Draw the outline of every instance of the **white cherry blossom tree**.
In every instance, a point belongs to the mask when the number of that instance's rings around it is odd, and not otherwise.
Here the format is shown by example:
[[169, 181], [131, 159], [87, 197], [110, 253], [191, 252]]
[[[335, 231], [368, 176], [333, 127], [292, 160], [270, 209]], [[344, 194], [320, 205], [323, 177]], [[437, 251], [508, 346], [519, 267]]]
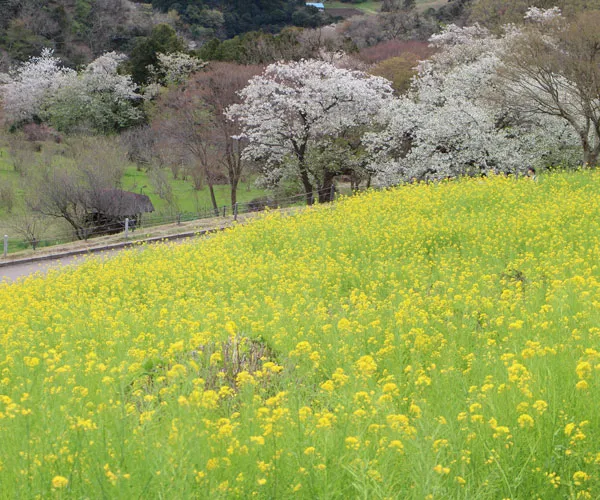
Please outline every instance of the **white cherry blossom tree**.
[[517, 108], [508, 106], [499, 96], [499, 71], [503, 66], [503, 56], [520, 32], [512, 26], [506, 26], [503, 34], [495, 35], [477, 25], [464, 28], [451, 25], [440, 34], [432, 37], [430, 42], [440, 51], [429, 60], [421, 63], [411, 91], [408, 95], [388, 103], [379, 116], [384, 126], [382, 130], [368, 135], [366, 141], [381, 182], [387, 184], [410, 180], [432, 180], [463, 175], [477, 175], [505, 172], [519, 173], [562, 150], [571, 151], [576, 144], [576, 138], [567, 123], [555, 116], [524, 114]]
[[168, 85], [173, 84], [181, 84], [185, 82], [191, 74], [196, 72], [206, 66], [206, 62], [182, 52], [175, 52], [170, 54], [158, 53], [157, 56], [158, 62], [156, 67], [151, 64], [148, 68], [150, 77], [155, 83]]
[[77, 128], [83, 128], [96, 132], [106, 133], [115, 131], [137, 123], [143, 117], [141, 112], [134, 103], [141, 98], [130, 76], [118, 74], [117, 66], [125, 59], [124, 55], [111, 52], [100, 56], [79, 73], [61, 65], [60, 59], [54, 57], [51, 50], [44, 49], [39, 57], [33, 57], [10, 73], [0, 88], [5, 115], [5, 119], [9, 124], [17, 126], [36, 121], [44, 121], [50, 123], [60, 130], [71, 131]]
[[583, 163], [592, 167], [598, 166], [600, 151], [600, 33], [597, 26], [600, 21], [600, 11], [585, 11], [570, 19], [562, 18], [557, 8], [547, 10], [531, 8], [526, 16], [531, 22], [512, 40], [502, 58], [502, 66], [499, 74], [504, 107], [531, 117], [545, 117], [561, 121], [577, 136]]
[[339, 170], [339, 166], [334, 170], [329, 169], [320, 162], [309, 161], [318, 151], [343, 138], [357, 138], [369, 126], [383, 105], [392, 99], [392, 89], [389, 82], [383, 78], [371, 76], [363, 72], [341, 69], [322, 61], [309, 60], [291, 63], [278, 63], [268, 66], [262, 75], [254, 77], [240, 93], [242, 102], [227, 109], [227, 116], [241, 125], [242, 136], [249, 141], [245, 151], [246, 158], [263, 162], [263, 175], [266, 181], [274, 186], [287, 177], [295, 177], [302, 183], [308, 204], [312, 203], [315, 189], [321, 194]]
[[111, 52], [100, 56], [79, 73], [72, 73], [50, 94], [46, 96], [41, 114], [44, 119], [60, 130], [69, 132], [78, 129], [82, 129], [100, 133], [108, 133], [120, 130], [136, 124], [142, 119], [142, 113], [135, 103], [142, 98], [137, 92], [137, 86], [128, 75], [118, 74], [117, 67], [127, 58], [122, 54]]
[[29, 122], [39, 118], [42, 108], [45, 99], [68, 81], [76, 72], [62, 66], [60, 59], [53, 56], [53, 51], [49, 49], [44, 49], [39, 57], [32, 57], [9, 74], [4, 80], [4, 84], [0, 86], [0, 90], [6, 119], [8, 123], [16, 125]]

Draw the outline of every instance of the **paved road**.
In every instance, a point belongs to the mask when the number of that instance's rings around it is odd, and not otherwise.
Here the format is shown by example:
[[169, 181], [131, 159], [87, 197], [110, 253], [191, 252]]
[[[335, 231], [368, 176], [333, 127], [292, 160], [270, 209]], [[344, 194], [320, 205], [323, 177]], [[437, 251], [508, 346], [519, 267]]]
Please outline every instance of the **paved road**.
[[44, 274], [50, 269], [59, 269], [59, 268], [80, 263], [87, 259], [94, 258], [108, 258], [120, 250], [112, 250], [90, 255], [85, 255], [66, 257], [56, 260], [49, 260], [31, 263], [18, 264], [11, 266], [0, 267], [0, 281], [5, 282], [12, 282], [20, 278], [39, 272]]
[[[125, 249], [121, 245], [120, 247], [72, 256], [66, 256], [56, 260], [45, 260], [37, 262], [0, 266], [0, 282], [12, 282], [20, 278], [39, 272], [44, 274], [50, 269], [55, 269], [70, 265], [76, 265], [86, 259], [91, 258], [107, 258]], [[152, 238], [139, 242], [153, 245], [166, 243], [167, 241], [177, 243], [202, 235], [208, 235], [224, 229], [224, 227], [218, 227], [220, 228], [206, 229], [193, 232], [181, 233], [173, 235]], [[125, 248], [132, 248], [143, 249], [145, 246], [129, 246]]]
[[[98, 251], [95, 252], [71, 256], [64, 256], [59, 259], [43, 260], [37, 262], [0, 266], [0, 282], [13, 282], [21, 278], [37, 273], [45, 274], [49, 269], [59, 269], [66, 266], [75, 266], [83, 262], [88, 259], [104, 259], [109, 258], [124, 250], [128, 250], [133, 248], [140, 251], [147, 247], [145, 246], [132, 246], [124, 248], [116, 248]], [[181, 235], [177, 235], [176, 239], [170, 240], [170, 243], [179, 243], [188, 239], [191, 235], [195, 236], [195, 233], [186, 234], [182, 239]], [[158, 241], [152, 241], [147, 244], [158, 245], [167, 243], [163, 240]]]

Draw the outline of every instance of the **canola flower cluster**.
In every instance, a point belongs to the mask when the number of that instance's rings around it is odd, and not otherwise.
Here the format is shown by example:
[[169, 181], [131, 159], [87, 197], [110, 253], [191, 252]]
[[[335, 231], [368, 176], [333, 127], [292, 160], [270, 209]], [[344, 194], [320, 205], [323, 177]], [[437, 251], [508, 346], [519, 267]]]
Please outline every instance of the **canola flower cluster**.
[[204, 240], [131, 250], [111, 259], [91, 259], [77, 268], [0, 286], [0, 498], [523, 498], [598, 498], [600, 494], [600, 203], [600, 175], [592, 172], [548, 175], [537, 182], [499, 177], [429, 185], [418, 184], [344, 199], [332, 206], [318, 206], [293, 217], [271, 212], [259, 220]]

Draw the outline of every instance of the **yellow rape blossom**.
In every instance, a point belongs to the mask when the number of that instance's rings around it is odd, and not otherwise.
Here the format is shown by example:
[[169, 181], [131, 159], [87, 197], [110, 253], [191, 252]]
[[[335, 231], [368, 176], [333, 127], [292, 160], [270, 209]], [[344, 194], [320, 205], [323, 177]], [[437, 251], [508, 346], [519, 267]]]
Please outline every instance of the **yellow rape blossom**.
[[68, 479], [63, 476], [56, 476], [52, 479], [51, 483], [53, 488], [58, 489], [66, 488], [67, 487], [69, 483]]

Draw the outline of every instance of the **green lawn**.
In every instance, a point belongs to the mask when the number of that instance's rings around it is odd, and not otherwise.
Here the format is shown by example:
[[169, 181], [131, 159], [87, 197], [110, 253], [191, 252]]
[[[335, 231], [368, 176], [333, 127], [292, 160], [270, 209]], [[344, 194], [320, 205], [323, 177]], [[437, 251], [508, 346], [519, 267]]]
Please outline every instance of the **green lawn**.
[[352, 8], [360, 10], [367, 14], [374, 14], [380, 11], [382, 1], [371, 1], [373, 0], [360, 3], [346, 3], [338, 1], [325, 1], [324, 4], [326, 9], [347, 9]]
[[[132, 166], [126, 169], [122, 182], [122, 189], [148, 195], [156, 209], [160, 213], [177, 211], [182, 212], [202, 212], [212, 207], [208, 186], [205, 186], [197, 192], [190, 181], [179, 179], [173, 179], [171, 173], [167, 171], [175, 200], [175, 206], [170, 206], [165, 200], [160, 198], [153, 188], [147, 173]], [[245, 182], [241, 182], [238, 188], [238, 202], [245, 203], [257, 197], [264, 196], [266, 191], [255, 188], [253, 178]], [[216, 185], [215, 190], [217, 202], [220, 208], [225, 205], [230, 206], [230, 185]]]
[[[346, 3], [339, 1], [325, 1], [324, 3], [326, 10], [331, 9], [347, 9], [351, 8], [359, 10], [367, 14], [375, 14], [379, 12], [381, 8], [382, 2], [375, 0], [371, 0], [361, 3]], [[448, 0], [416, 0], [418, 11], [424, 11], [430, 8], [439, 8], [446, 4]]]
[[[208, 186], [203, 186], [202, 190], [195, 190], [191, 182], [187, 180], [173, 179], [173, 174], [166, 168], [164, 172], [172, 190], [174, 201], [170, 204], [158, 195], [146, 171], [139, 170], [133, 165], [126, 168], [122, 181], [122, 189], [150, 196], [156, 211], [146, 219], [157, 225], [163, 220], [168, 223], [178, 213], [197, 213], [204, 214], [211, 210], [212, 206]], [[27, 248], [27, 243], [21, 241], [24, 237], [15, 229], [15, 225], [19, 225], [19, 214], [24, 206], [23, 178], [15, 171], [12, 159], [7, 148], [0, 148], [0, 193], [2, 186], [12, 186], [14, 197], [13, 210], [9, 213], [5, 207], [0, 206], [0, 237], [5, 234], [9, 235], [11, 242], [10, 247], [11, 251]], [[63, 219], [44, 219], [43, 245], [54, 244], [67, 241], [72, 229]], [[238, 202], [244, 203], [265, 195], [265, 191], [254, 187], [254, 176], [249, 176], [238, 186]], [[219, 207], [230, 206], [230, 188], [228, 184], [215, 186], [216, 197]]]

